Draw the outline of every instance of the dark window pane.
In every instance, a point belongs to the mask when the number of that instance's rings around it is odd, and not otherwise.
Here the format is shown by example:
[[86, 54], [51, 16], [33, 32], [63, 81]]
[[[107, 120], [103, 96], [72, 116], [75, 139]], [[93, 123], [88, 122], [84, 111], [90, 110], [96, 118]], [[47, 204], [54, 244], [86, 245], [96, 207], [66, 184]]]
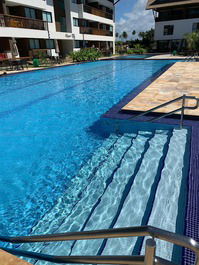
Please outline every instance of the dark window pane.
[[172, 25], [165, 25], [164, 28], [164, 35], [173, 35], [174, 26]]

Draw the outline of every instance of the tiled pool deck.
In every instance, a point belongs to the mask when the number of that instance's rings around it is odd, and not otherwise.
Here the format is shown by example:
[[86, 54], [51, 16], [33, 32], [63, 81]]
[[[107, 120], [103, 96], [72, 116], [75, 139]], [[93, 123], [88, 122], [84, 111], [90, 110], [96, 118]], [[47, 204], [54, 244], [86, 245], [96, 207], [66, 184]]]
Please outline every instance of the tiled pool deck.
[[[144, 82], [125, 97], [116, 105], [102, 116], [105, 117], [119, 119], [128, 119], [133, 118], [134, 115], [130, 107], [128, 111], [122, 111], [123, 107], [131, 103], [132, 109], [134, 109], [132, 102], [140, 98], [140, 95], [145, 93], [149, 87], [150, 92], [142, 103], [138, 104], [139, 110], [141, 110], [140, 106], [145, 110], [153, 107], [149, 101], [154, 101], [155, 106], [161, 104], [163, 100], [168, 101], [173, 94], [174, 98], [183, 94], [199, 96], [199, 90], [197, 90], [197, 85], [199, 82], [199, 68], [198, 70], [199, 63], [193, 62], [179, 62], [172, 65], [165, 67], [149, 79]], [[195, 239], [195, 240], [199, 242], [199, 168], [199, 112], [198, 109], [193, 121], [192, 116], [186, 116], [184, 122], [184, 126], [188, 126], [191, 132], [190, 153], [190, 164], [189, 173], [187, 181], [188, 191], [187, 198], [185, 226], [184, 234]], [[189, 265], [194, 264], [195, 256], [193, 252], [187, 249], [184, 249], [183, 254], [183, 265]], [[179, 117], [177, 118], [162, 118], [155, 123], [179, 124]], [[139, 120], [143, 122], [153, 117], [153, 113], [150, 117], [140, 117]], [[161, 96], [157, 95], [158, 91], [160, 91]], [[162, 94], [160, 90], [163, 90]]]
[[2, 250], [0, 250], [0, 264], [3, 265], [29, 265], [31, 264], [17, 257], [6, 252]]
[[[184, 94], [199, 97], [199, 62], [177, 62], [169, 69], [147, 87], [145, 90], [123, 107], [123, 111], [124, 110], [145, 111], [155, 107], [166, 102], [181, 96]], [[161, 112], [166, 113], [173, 110], [181, 107], [182, 102], [179, 101], [174, 103], [163, 108], [157, 110], [156, 112]], [[194, 110], [185, 110], [185, 114], [190, 115], [199, 116], [199, 109]], [[186, 104], [191, 106], [191, 105], [195, 104], [195, 100], [189, 100]]]

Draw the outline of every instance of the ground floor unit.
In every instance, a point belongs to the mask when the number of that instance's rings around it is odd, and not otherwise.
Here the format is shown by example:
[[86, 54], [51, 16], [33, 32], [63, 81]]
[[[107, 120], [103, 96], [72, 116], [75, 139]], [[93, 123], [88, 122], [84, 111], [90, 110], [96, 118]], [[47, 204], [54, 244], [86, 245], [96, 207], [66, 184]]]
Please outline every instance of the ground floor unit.
[[178, 51], [184, 51], [186, 48], [186, 40], [184, 39], [174, 39], [176, 40], [170, 39], [172, 40], [158, 40], [155, 42], [157, 51], [164, 52], [169, 52], [167, 51], [171, 52], [175, 50]]
[[113, 54], [113, 42], [109, 41], [103, 41], [81, 40], [67, 40], [45, 39], [41, 39], [19, 38], [14, 38], [2, 37], [0, 40], [0, 58], [24, 57], [32, 57], [40, 55], [44, 56], [65, 57], [72, 51], [76, 51], [82, 48], [88, 48], [92, 47], [97, 48], [102, 51], [106, 55]]

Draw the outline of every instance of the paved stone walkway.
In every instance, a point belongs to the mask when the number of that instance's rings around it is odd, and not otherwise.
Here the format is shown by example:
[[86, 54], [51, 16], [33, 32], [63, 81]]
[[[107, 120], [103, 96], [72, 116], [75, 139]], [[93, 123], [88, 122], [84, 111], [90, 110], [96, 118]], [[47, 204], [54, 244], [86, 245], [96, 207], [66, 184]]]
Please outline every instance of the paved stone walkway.
[[31, 264], [17, 257], [6, 252], [2, 250], [0, 250], [0, 265], [31, 265]]
[[[159, 105], [166, 102], [181, 96], [184, 94], [192, 96], [195, 96], [199, 98], [199, 62], [177, 62], [158, 78], [145, 89], [135, 98], [122, 108], [123, 110], [146, 111]], [[155, 112], [161, 112], [165, 113], [181, 107], [181, 102], [179, 101], [158, 110]], [[199, 116], [199, 109], [194, 110], [186, 110], [185, 113], [187, 115], [194, 115]], [[187, 100], [185, 105], [191, 106], [195, 105], [195, 100]]]

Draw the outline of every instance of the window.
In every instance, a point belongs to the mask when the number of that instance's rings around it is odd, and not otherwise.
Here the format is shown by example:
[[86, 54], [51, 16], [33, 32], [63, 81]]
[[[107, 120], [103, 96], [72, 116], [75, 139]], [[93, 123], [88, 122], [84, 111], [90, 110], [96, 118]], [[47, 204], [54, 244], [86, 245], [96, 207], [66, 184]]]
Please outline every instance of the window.
[[192, 8], [188, 10], [188, 14], [192, 17], [198, 17], [199, 15], [199, 8]]
[[163, 41], [158, 41], [157, 44], [157, 49], [162, 52], [169, 51], [170, 49], [170, 41], [168, 40], [161, 40]]
[[78, 19], [77, 18], [73, 18], [73, 26], [79, 26]]
[[51, 23], [52, 21], [52, 14], [49, 12], [43, 11], [42, 13], [42, 17], [43, 21], [45, 21]]
[[36, 19], [36, 14], [35, 9], [31, 8], [25, 8], [25, 16], [29, 18]]
[[105, 30], [106, 30], [106, 25], [104, 24], [102, 24], [102, 29]]
[[75, 40], [75, 44], [74, 47], [77, 48], [83, 48], [84, 46], [84, 44], [82, 40]]
[[30, 39], [29, 41], [30, 49], [39, 49], [40, 47], [39, 40], [35, 39]]
[[192, 32], [194, 32], [199, 31], [199, 23], [193, 23], [192, 28]]
[[114, 27], [110, 26], [110, 31], [113, 32], [113, 28]]
[[174, 26], [172, 25], [165, 25], [164, 28], [164, 35], [173, 35]]
[[54, 49], [55, 48], [54, 41], [55, 40], [51, 40], [49, 39], [47, 40], [46, 41], [46, 48], [49, 49]]
[[77, 4], [84, 4], [86, 2], [83, 0], [72, 0], [72, 3]]

